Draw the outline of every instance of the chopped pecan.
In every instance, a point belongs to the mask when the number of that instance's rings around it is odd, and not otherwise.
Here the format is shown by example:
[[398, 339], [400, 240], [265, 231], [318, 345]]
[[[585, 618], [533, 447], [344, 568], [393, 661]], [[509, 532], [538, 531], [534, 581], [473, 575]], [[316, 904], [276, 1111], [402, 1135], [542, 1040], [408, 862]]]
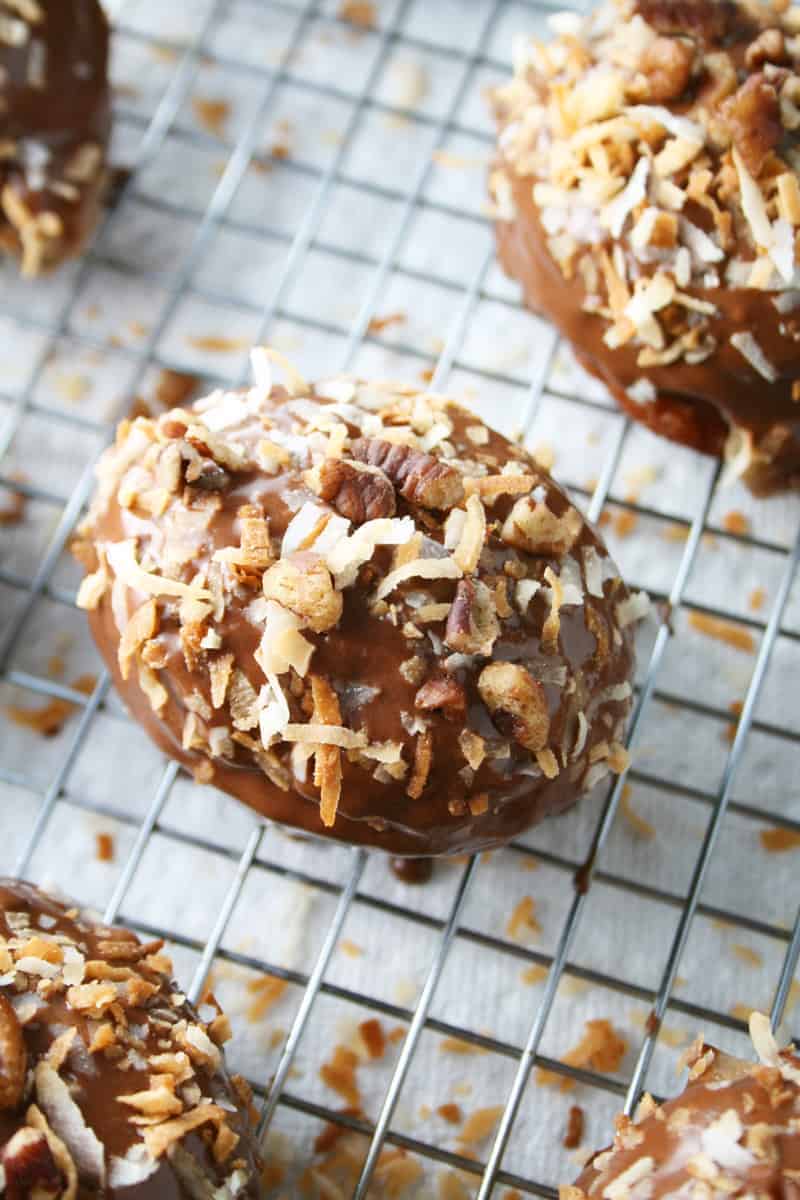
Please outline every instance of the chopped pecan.
[[356, 439], [351, 448], [351, 454], [357, 460], [382, 470], [405, 499], [424, 508], [448, 510], [460, 503], [464, 496], [464, 489], [461, 475], [451, 466], [432, 456], [409, 447], [370, 437]]
[[446, 625], [445, 642], [450, 649], [467, 654], [489, 655], [500, 632], [500, 626], [495, 610], [493, 594], [483, 582], [469, 578], [459, 580]]
[[394, 516], [397, 507], [393, 483], [382, 470], [362, 463], [355, 463], [340, 459], [327, 459], [316, 472], [318, 484], [317, 491], [321, 498], [332, 505], [337, 512], [357, 526], [369, 520]]
[[0, 995], [0, 1110], [15, 1109], [23, 1099], [27, 1062], [27, 1054], [22, 1028], [13, 1006], [4, 995]]
[[535, 555], [562, 557], [569, 552], [580, 534], [583, 523], [578, 511], [572, 505], [560, 516], [556, 516], [544, 501], [534, 501], [529, 497], [523, 497], [517, 500], [502, 527], [501, 536], [505, 543]]
[[748, 47], [745, 56], [746, 66], [751, 70], [756, 70], [766, 62], [780, 65], [785, 64], [788, 59], [784, 36], [781, 30], [776, 28], [770, 28], [762, 31]]
[[543, 750], [548, 742], [550, 720], [543, 687], [522, 665], [506, 662], [492, 662], [484, 668], [478, 680], [478, 687], [481, 697], [497, 723], [497, 717], [501, 718], [501, 724], [508, 723], [510, 733], [522, 746], [533, 752]]
[[222, 491], [230, 484], [230, 476], [226, 470], [210, 458], [200, 457], [191, 461], [186, 469], [185, 480], [187, 484], [205, 491]]
[[648, 86], [647, 97], [650, 101], [659, 104], [675, 100], [686, 90], [691, 77], [695, 60], [696, 49], [693, 43], [683, 38], [671, 36], [658, 36], [645, 50], [639, 64], [640, 70], [646, 76]]
[[708, 46], [721, 44], [727, 35], [732, 19], [737, 15], [735, 7], [729, 0], [638, 0], [636, 7], [643, 19], [659, 34], [684, 34], [695, 38]]
[[783, 131], [779, 98], [773, 84], [760, 73], [748, 78], [724, 106], [723, 113], [731, 138], [751, 174], [758, 178], [770, 153], [781, 142]]
[[266, 598], [276, 601], [300, 617], [311, 630], [319, 634], [336, 626], [342, 615], [343, 605], [342, 594], [335, 590], [331, 574], [322, 558], [318, 555], [310, 552], [298, 552], [289, 558], [281, 559], [266, 571], [263, 578], [263, 592]]
[[43, 1133], [26, 1126], [17, 1131], [0, 1152], [0, 1164], [5, 1174], [5, 1200], [31, 1200], [35, 1197], [39, 1200], [59, 1196], [64, 1189], [64, 1179], [53, 1157], [47, 1139]]
[[422, 711], [434, 711], [441, 710], [444, 716], [451, 720], [463, 719], [466, 712], [467, 698], [464, 687], [450, 675], [437, 675], [426, 681], [415, 695], [415, 708]]

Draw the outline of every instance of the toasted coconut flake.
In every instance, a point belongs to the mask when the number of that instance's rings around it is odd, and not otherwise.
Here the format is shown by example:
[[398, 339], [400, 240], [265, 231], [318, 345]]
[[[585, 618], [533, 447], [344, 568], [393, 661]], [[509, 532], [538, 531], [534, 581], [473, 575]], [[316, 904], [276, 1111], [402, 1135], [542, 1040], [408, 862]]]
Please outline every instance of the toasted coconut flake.
[[204, 588], [195, 584], [188, 585], [176, 580], [168, 579], [143, 569], [136, 561], [136, 539], [130, 539], [110, 545], [106, 552], [108, 562], [118, 579], [133, 590], [154, 596], [183, 597], [212, 601], [211, 593]]
[[738, 331], [730, 336], [730, 343], [746, 360], [761, 377], [770, 383], [777, 383], [779, 376], [778, 371], [765, 354], [752, 332], [748, 331]]
[[588, 595], [603, 599], [602, 561], [594, 545], [588, 545], [583, 549], [584, 569], [584, 574]]
[[422, 794], [426, 785], [432, 762], [433, 740], [429, 730], [425, 730], [416, 738], [415, 749], [415, 754], [411, 777], [406, 789], [408, 795], [413, 799], [418, 799]]
[[767, 248], [771, 245], [773, 238], [772, 229], [767, 212], [766, 204], [759, 185], [747, 168], [738, 150], [734, 146], [732, 154], [739, 181], [742, 210], [749, 225], [754, 243], [758, 247]]
[[366, 734], [360, 731], [356, 732], [340, 725], [330, 725], [322, 723], [294, 724], [289, 723], [282, 732], [282, 740], [289, 742], [306, 743], [327, 746], [336, 746], [342, 749], [365, 749], [368, 744]]
[[[308, 383], [287, 357], [273, 347], [263, 347], [263, 353], [266, 359], [282, 368], [285, 376], [285, 386], [292, 397], [304, 397], [312, 395], [312, 389]], [[258, 366], [263, 378], [264, 374], [263, 365]], [[255, 371], [256, 364], [252, 363]], [[270, 374], [270, 388], [271, 386], [271, 372]]]
[[465, 1146], [470, 1146], [484, 1141], [495, 1129], [502, 1115], [504, 1110], [502, 1105], [479, 1109], [472, 1113], [467, 1119], [461, 1129], [459, 1136], [460, 1143]]
[[651, 605], [649, 597], [645, 591], [639, 591], [628, 596], [616, 605], [616, 616], [618, 625], [623, 628], [646, 618], [649, 614]]
[[227, 1115], [224, 1110], [215, 1104], [207, 1102], [201, 1104], [196, 1108], [173, 1119], [145, 1129], [143, 1133], [144, 1140], [151, 1157], [157, 1160], [175, 1143], [180, 1141], [189, 1133], [205, 1124], [212, 1123], [218, 1126], [225, 1121]]
[[780, 1059], [779, 1048], [772, 1031], [769, 1019], [766, 1015], [754, 1010], [749, 1017], [749, 1031], [751, 1040], [761, 1063], [767, 1066], [776, 1067], [780, 1065]]
[[633, 211], [646, 197], [647, 182], [650, 170], [650, 160], [642, 156], [638, 161], [624, 188], [601, 212], [600, 217], [602, 223], [615, 239], [621, 236], [626, 220]]
[[66, 1083], [45, 1059], [37, 1064], [34, 1075], [36, 1094], [39, 1105], [46, 1115], [53, 1130], [68, 1148], [81, 1176], [91, 1181], [95, 1187], [102, 1188], [106, 1180], [105, 1156], [103, 1146], [93, 1131], [85, 1122], [82, 1111], [74, 1099]]
[[51, 1153], [56, 1164], [63, 1174], [66, 1182], [65, 1190], [61, 1193], [59, 1200], [76, 1200], [78, 1185], [78, 1177], [76, 1165], [66, 1145], [51, 1127], [41, 1110], [35, 1105], [31, 1105], [26, 1112], [26, 1121], [29, 1126], [44, 1135]]
[[108, 590], [109, 582], [108, 573], [104, 562], [96, 571], [84, 577], [77, 592], [76, 603], [78, 608], [88, 611], [92, 611], [96, 609]]
[[273, 381], [271, 363], [271, 357], [263, 346], [252, 348], [250, 355], [251, 369], [255, 384], [262, 392], [265, 397], [269, 396], [272, 390]]
[[394, 518], [378, 518], [364, 523], [349, 537], [340, 539], [326, 554], [327, 565], [333, 574], [336, 587], [341, 590], [354, 584], [360, 567], [371, 559], [378, 545], [402, 546], [416, 535], [416, 525], [411, 517]]
[[755, 642], [751, 633], [746, 629], [730, 621], [697, 611], [691, 611], [688, 616], [688, 624], [694, 629], [712, 638], [744, 652], [752, 654], [755, 650]]
[[469, 477], [464, 480], [464, 487], [467, 497], [476, 494], [482, 499], [484, 504], [491, 507], [498, 498], [505, 495], [526, 495], [534, 489], [539, 481], [535, 476], [523, 473], [510, 473], [496, 475]]
[[376, 590], [375, 599], [382, 600], [392, 592], [397, 586], [411, 578], [438, 579], [458, 579], [463, 574], [454, 557], [440, 558], [418, 559], [396, 568], [387, 575]]
[[220, 709], [225, 701], [234, 661], [234, 655], [229, 653], [214, 659], [209, 663], [209, 672], [211, 683], [211, 702], [214, 709]]
[[647, 124], [655, 123], [660, 125], [676, 138], [680, 138], [690, 142], [697, 142], [701, 147], [705, 139], [703, 128], [697, 123], [674, 113], [669, 109], [660, 105], [636, 105], [625, 108], [626, 115], [636, 120], [640, 118]]
[[452, 556], [456, 567], [465, 575], [472, 574], [477, 568], [486, 537], [486, 517], [484, 507], [477, 495], [469, 495], [466, 504], [466, 519], [461, 536]]
[[[319, 745], [315, 755], [315, 766], [314, 783], [320, 790], [320, 815], [322, 822], [327, 828], [334, 824], [341, 793], [342, 772], [341, 765], [341, 753], [337, 745]], [[314, 709], [313, 718], [316, 723], [341, 727], [342, 721], [338, 697], [328, 681], [321, 676], [311, 675], [311, 684]]]
[[143, 643], [156, 635], [158, 628], [158, 614], [155, 599], [151, 598], [143, 603], [128, 621], [120, 639], [118, 647], [118, 662], [121, 676], [123, 680], [127, 680], [130, 673], [131, 661]]

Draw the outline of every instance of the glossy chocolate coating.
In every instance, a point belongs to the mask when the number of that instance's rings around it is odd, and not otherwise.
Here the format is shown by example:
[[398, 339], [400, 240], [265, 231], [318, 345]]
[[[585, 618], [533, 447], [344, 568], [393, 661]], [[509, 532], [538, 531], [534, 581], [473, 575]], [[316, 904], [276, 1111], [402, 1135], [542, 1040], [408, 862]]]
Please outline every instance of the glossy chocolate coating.
[[777, 1197], [796, 1197], [800, 1167], [800, 1097], [798, 1059], [786, 1052], [776, 1058], [777, 1065], [756, 1065], [733, 1059], [703, 1045], [702, 1059], [692, 1070], [693, 1079], [681, 1095], [657, 1108], [649, 1101], [635, 1123], [619, 1117], [614, 1145], [593, 1157], [573, 1188], [561, 1188], [562, 1200], [612, 1195], [619, 1200], [699, 1195], [698, 1187], [709, 1188], [710, 1195]]
[[[737, 286], [725, 280], [682, 283], [681, 294], [716, 311], [705, 318], [704, 333], [716, 345], [712, 353], [696, 362], [682, 356], [673, 361], [642, 366], [636, 362], [643, 343], [635, 339], [612, 347], [606, 342], [609, 320], [598, 312], [598, 296], [587, 291], [585, 276], [573, 265], [566, 269], [554, 259], [533, 190], [540, 172], [512, 162], [502, 150], [506, 123], [501, 99], [498, 114], [502, 145], [492, 177], [507, 181], [506, 205], [495, 226], [499, 259], [507, 274], [519, 281], [527, 306], [551, 320], [570, 343], [583, 367], [602, 380], [624, 411], [655, 432], [707, 454], [734, 459], [745, 441], [748, 448], [738, 473], [756, 494], [800, 487], [800, 418], [796, 396], [800, 370], [800, 322], [796, 311], [776, 308], [779, 280], [764, 288]], [[754, 76], [765, 64], [747, 59], [748, 49], [761, 32], [780, 23], [767, 4], [759, 21], [741, 5], [698, 0], [685, 5], [649, 0], [634, 5], [621, 0], [620, 22], [644, 18], [656, 32], [698, 48], [693, 81], [680, 97], [663, 105], [677, 117], [705, 123], [712, 129], [710, 156], [713, 169], [730, 164], [729, 146], [714, 145], [719, 131], [712, 122], [724, 105], [704, 99], [711, 86], [706, 62], [725, 52], [737, 74], [736, 86]], [[642, 209], [638, 207], [621, 237], [596, 232], [590, 253], [596, 264], [604, 251], [625, 260], [629, 285], [663, 267], [664, 255], [656, 251], [651, 262], [642, 262], [631, 249], [629, 228]], [[756, 257], [746, 224], [728, 196], [721, 204], [724, 218], [733, 218], [725, 254], [744, 263]], [[766, 379], [729, 340], [743, 332], [753, 334], [775, 378]], [[679, 218], [709, 236], [716, 230], [708, 208], [690, 198], [683, 204]], [[636, 395], [644, 380], [651, 386], [649, 396]], [[783, 141], [794, 146], [796, 134], [787, 132]], [[687, 170], [677, 180], [685, 187]]]
[[[163, 537], [175, 515], [209, 505], [214, 511], [192, 561], [174, 572], [184, 581], [239, 543], [237, 513], [245, 503], [266, 515], [274, 558], [293, 516], [306, 504], [317, 504], [326, 520], [333, 510], [310, 488], [308, 470], [322, 456], [319, 432], [309, 437], [308, 421], [342, 421], [348, 429], [342, 459], [359, 452], [359, 435], [384, 419], [387, 433], [419, 443], [408, 422], [421, 416], [444, 430], [441, 449], [428, 456], [436, 471], [473, 472], [496, 480], [506, 465], [525, 473], [523, 487], [545, 502], [558, 529], [570, 526], [574, 540], [568, 554], [522, 551], [504, 542], [500, 530], [519, 496], [501, 495], [484, 509], [487, 526], [479, 563], [458, 583], [454, 578], [408, 579], [376, 605], [376, 590], [396, 563], [391, 546], [379, 546], [351, 580], [339, 586], [341, 617], [325, 631], [301, 630], [313, 650], [306, 679], [288, 672], [280, 678], [294, 726], [308, 720], [307, 680], [316, 675], [330, 682], [338, 697], [343, 725], [370, 746], [392, 747], [394, 774], [363, 754], [341, 754], [342, 787], [334, 822], [323, 824], [313, 771], [297, 774], [287, 745], [278, 739], [266, 766], [241, 739], [216, 756], [186, 743], [187, 701], [211, 725], [232, 726], [229, 704], [213, 707], [209, 678], [211, 658], [230, 654], [256, 693], [266, 681], [257, 657], [263, 626], [253, 615], [252, 601], [262, 593], [258, 572], [227, 590], [223, 613], [213, 622], [215, 648], [189, 667], [182, 650], [176, 605], [161, 605], [157, 640], [158, 680], [167, 692], [157, 713], [132, 672], [124, 681], [118, 664], [120, 604], [132, 614], [139, 600], [117, 581], [88, 603], [92, 633], [131, 712], [166, 752], [270, 818], [316, 833], [412, 856], [471, 851], [503, 843], [543, 817], [566, 809], [616, 763], [613, 745], [622, 735], [631, 695], [632, 627], [617, 611], [631, 601], [601, 542], [545, 472], [527, 455], [447, 398], [338, 380], [335, 389], [352, 388], [352, 400], [337, 405], [320, 385], [291, 400], [281, 388], [232, 399], [250, 404], [272, 439], [291, 446], [291, 462], [270, 473], [250, 461], [253, 435], [248, 424], [217, 435], [245, 450], [246, 465], [228, 474], [213, 493], [182, 486], [164, 516], [152, 517], [118, 502], [127, 489], [116, 464], [127, 454], [124, 435], [100, 466], [100, 489], [82, 534], [81, 558], [93, 569], [125, 539], [138, 538], [138, 554], [164, 566]], [[557, 758], [548, 778], [538, 758], [518, 740], [508, 713], [490, 711], [477, 684], [488, 662], [514, 662], [534, 676], [550, 721], [547, 743]], [[503, 590], [506, 599], [492, 644], [480, 653], [453, 654], [450, 627], [456, 593], [472, 587]], [[444, 557], [446, 514], [405, 498], [401, 485], [390, 491], [396, 523], [409, 520], [428, 557]], [[184, 413], [171, 413], [150, 427], [134, 423], [133, 434], [156, 438], [158, 455], [194, 420], [213, 419], [231, 399], [211, 399]], [[544, 645], [543, 631], [551, 606], [548, 571], [574, 579], [553, 643]], [[455, 690], [454, 706], [432, 707], [422, 702], [430, 683]], [[422, 739], [427, 739], [431, 762], [418, 789], [411, 782]], [[533, 595], [520, 612], [516, 589], [520, 579], [531, 580]], [[597, 570], [589, 595], [583, 568], [587, 551]], [[469, 766], [463, 743], [467, 729], [480, 752]], [[414, 621], [431, 604], [436, 619]], [[375, 467], [366, 478], [386, 486]]]
[[[69, 908], [25, 882], [0, 879], [0, 958], [2, 962], [0, 1029], [3, 1105], [0, 1109], [0, 1159], [5, 1171], [9, 1196], [35, 1194], [18, 1188], [24, 1173], [48, 1167], [58, 1182], [53, 1194], [63, 1197], [71, 1192], [62, 1155], [65, 1151], [77, 1174], [77, 1200], [95, 1197], [171, 1200], [200, 1197], [262, 1196], [260, 1168], [245, 1107], [225, 1070], [220, 1051], [208, 1035], [222, 1039], [222, 1022], [206, 1026], [169, 977], [171, 966], [156, 942], [144, 947], [132, 931], [103, 926], [76, 908]], [[198, 1110], [212, 1105], [210, 1118], [171, 1142], [153, 1157], [148, 1139], [158, 1135], [159, 1125]], [[47, 1147], [37, 1147], [38, 1163], [26, 1162], [12, 1141], [23, 1129], [42, 1129], [41, 1117], [64, 1145], [48, 1158]], [[27, 1068], [17, 1102], [9, 1104], [5, 1086], [14, 1060], [8, 1050], [22, 1037]], [[125, 1103], [122, 1099], [159, 1088], [162, 1101]], [[148, 1113], [154, 1120], [135, 1122]]]
[[106, 181], [105, 156], [110, 130], [110, 91], [107, 78], [109, 25], [97, 0], [1, 0], [0, 5], [0, 248], [22, 259], [23, 274], [37, 275], [80, 253], [96, 223]]

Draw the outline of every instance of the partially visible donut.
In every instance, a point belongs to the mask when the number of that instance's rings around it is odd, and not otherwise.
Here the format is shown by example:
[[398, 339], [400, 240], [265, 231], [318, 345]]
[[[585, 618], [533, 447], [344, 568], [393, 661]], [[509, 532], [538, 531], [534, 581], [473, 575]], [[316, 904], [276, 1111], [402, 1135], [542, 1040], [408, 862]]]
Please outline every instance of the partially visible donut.
[[791, 1050], [779, 1051], [765, 1017], [756, 1013], [751, 1019], [751, 1030], [761, 1062], [755, 1064], [727, 1056], [698, 1040], [686, 1056], [690, 1069], [688, 1085], [678, 1097], [658, 1106], [646, 1095], [634, 1121], [622, 1116], [617, 1118], [614, 1144], [592, 1158], [575, 1185], [560, 1188], [560, 1200], [658, 1200], [664, 1197], [709, 1200], [714, 1197], [797, 1197], [800, 1180], [800, 1061]]
[[79, 254], [96, 225], [106, 183], [106, 151], [110, 130], [110, 91], [107, 74], [110, 29], [98, 0], [0, 0], [0, 250], [19, 258], [23, 275], [36, 276]]
[[262, 1196], [261, 1167], [250, 1126], [250, 1092], [244, 1080], [232, 1081], [226, 1072], [221, 1047], [230, 1031], [220, 1010], [205, 1024], [171, 979], [171, 965], [159, 941], [143, 944], [134, 933], [119, 927], [108, 927], [21, 881], [0, 878], [0, 1191], [7, 1200], [91, 1200], [129, 1197], [138, 1200], [232, 1200]]
[[492, 93], [500, 140], [489, 184], [495, 203], [498, 252], [505, 271], [520, 282], [528, 306], [550, 318], [573, 345], [580, 362], [603, 381], [627, 413], [659, 434], [724, 459], [755, 493], [800, 487], [800, 272], [797, 255], [800, 213], [800, 8], [777, 0], [607, 0], [587, 16], [558, 14], [554, 41], [543, 43], [521, 37], [515, 47], [515, 78]]
[[127, 706], [166, 752], [269, 817], [321, 834], [410, 856], [469, 851], [500, 844], [548, 814], [561, 811], [627, 760], [620, 744], [631, 700], [632, 628], [644, 598], [630, 595], [597, 535], [537, 462], [452, 400], [401, 385], [337, 378], [311, 386], [290, 370], [287, 390], [272, 385], [267, 351], [256, 351], [257, 385], [245, 393], [216, 393], [189, 408], [124, 424], [98, 467], [98, 490], [76, 547], [89, 572], [78, 597]]

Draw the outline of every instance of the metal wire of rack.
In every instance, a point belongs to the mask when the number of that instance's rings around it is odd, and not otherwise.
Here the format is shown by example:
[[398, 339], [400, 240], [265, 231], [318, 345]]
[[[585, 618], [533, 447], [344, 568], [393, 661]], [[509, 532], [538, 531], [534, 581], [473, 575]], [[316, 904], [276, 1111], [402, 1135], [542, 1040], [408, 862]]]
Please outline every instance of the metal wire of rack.
[[[800, 954], [800, 912], [790, 929], [704, 901], [703, 890], [727, 814], [734, 810], [796, 833], [800, 827], [793, 815], [736, 800], [734, 787], [752, 729], [781, 739], [787, 754], [796, 753], [797, 734], [786, 724], [758, 719], [759, 700], [778, 639], [800, 640], [784, 623], [800, 557], [800, 536], [791, 544], [753, 534], [741, 538], [746, 548], [780, 554], [781, 568], [767, 618], [741, 618], [761, 639], [719, 785], [711, 789], [659, 776], [636, 763], [629, 776], [672, 795], [682, 792], [711, 813], [685, 889], [674, 893], [603, 867], [603, 853], [623, 796], [624, 779], [617, 780], [602, 803], [584, 856], [535, 850], [538, 857], [576, 882], [551, 952], [520, 952], [520, 957], [548, 968], [544, 989], [530, 1010], [527, 1035], [522, 1045], [481, 1034], [436, 1014], [434, 1001], [454, 945], [458, 940], [515, 953], [507, 937], [473, 928], [463, 918], [482, 865], [477, 858], [463, 864], [445, 916], [437, 918], [362, 890], [369, 856], [355, 849], [343, 884], [282, 864], [279, 850], [263, 856], [274, 833], [256, 824], [239, 853], [191, 831], [162, 826], [162, 816], [180, 771], [166, 764], [143, 818], [127, 817], [134, 839], [106, 904], [105, 919], [125, 918], [125, 902], [155, 833], [230, 858], [234, 871], [212, 927], [203, 941], [153, 923], [136, 922], [141, 929], [193, 949], [198, 957], [189, 995], [197, 1000], [214, 961], [223, 958], [274, 974], [304, 989], [271, 1079], [253, 1080], [262, 1103], [260, 1132], [265, 1132], [280, 1106], [366, 1135], [368, 1148], [353, 1197], [367, 1197], [384, 1146], [392, 1145], [462, 1172], [486, 1200], [501, 1186], [551, 1198], [554, 1186], [536, 1174], [521, 1175], [503, 1164], [533, 1068], [543, 1067], [622, 1098], [629, 1112], [646, 1084], [660, 1028], [668, 1010], [735, 1030], [743, 1028], [740, 1018], [677, 995], [676, 979], [696, 914], [728, 920], [780, 941], [784, 949], [770, 1009], [774, 1026], [781, 1021]], [[156, 31], [125, 22], [135, 0], [118, 0], [115, 11], [118, 33], [135, 43], [167, 45], [176, 58], [168, 85], [151, 114], [121, 113], [142, 134], [125, 194], [137, 195], [137, 180], [174, 134], [190, 144], [203, 136], [178, 122], [203, 62], [245, 74], [258, 93], [250, 114], [227, 149], [224, 168], [203, 211], [190, 213], [163, 196], [146, 198], [151, 211], [191, 220], [191, 239], [170, 276], [158, 320], [138, 347], [118, 349], [128, 368], [126, 395], [138, 393], [151, 366], [171, 366], [161, 347], [164, 332], [187, 293], [224, 309], [232, 297], [196, 283], [195, 271], [220, 228], [274, 241], [285, 252], [264, 304], [250, 306], [260, 342], [281, 318], [341, 341], [340, 368], [351, 368], [360, 351], [379, 340], [370, 322], [396, 271], [452, 292], [459, 301], [445, 343], [431, 361], [431, 387], [441, 389], [456, 371], [467, 371], [485, 387], [511, 382], [501, 370], [467, 366], [463, 350], [479, 306], [489, 295], [493, 257], [489, 247], [466, 286], [399, 262], [418, 213], [427, 210], [483, 228], [486, 219], [457, 204], [432, 198], [427, 192], [433, 161], [428, 154], [402, 189], [348, 174], [348, 154], [368, 112], [426, 125], [432, 149], [443, 150], [452, 134], [467, 133], [488, 148], [491, 139], [462, 116], [481, 71], [504, 72], [506, 65], [491, 56], [492, 37], [511, 13], [522, 22], [538, 21], [549, 6], [544, 0], [489, 0], [480, 6], [469, 48], [429, 40], [406, 27], [418, 3], [400, 0], [371, 36], [373, 57], [360, 89], [297, 77], [296, 60], [319, 23], [341, 28], [335, 11], [319, 0], [265, 0], [261, 11], [280, 12], [292, 26], [278, 62], [269, 69], [225, 55], [213, 42], [233, 0], [216, 0], [204, 6], [189, 43], [167, 43]], [[12, 867], [25, 876], [67, 789], [71, 773], [108, 698], [109, 679], [102, 673], [89, 697], [44, 675], [15, 667], [13, 653], [42, 599], [70, 607], [75, 594], [54, 580], [59, 563], [92, 488], [91, 464], [68, 495], [10, 476], [4, 465], [31, 413], [109, 439], [114, 420], [97, 420], [45, 404], [36, 395], [54, 348], [66, 337], [86, 350], [102, 350], [102, 340], [74, 330], [73, 319], [89, 274], [99, 264], [136, 272], [102, 248], [122, 218], [120, 200], [108, 216], [98, 244], [73, 275], [70, 290], [54, 320], [0, 298], [0, 317], [43, 337], [24, 387], [0, 409], [0, 484], [46, 507], [57, 517], [43, 555], [30, 577], [0, 564], [0, 582], [18, 601], [0, 636], [0, 681], [81, 709], [58, 766], [44, 789], [22, 769], [0, 762], [0, 784], [19, 789], [30, 798], [30, 827]], [[404, 1133], [392, 1122], [425, 1031], [449, 1035], [508, 1059], [514, 1070], [499, 1123], [482, 1162], [425, 1136]], [[293, 1064], [320, 996], [342, 997], [406, 1022], [407, 1030], [373, 1123], [289, 1092]], [[261, 132], [281, 89], [287, 82], [347, 105], [349, 114], [328, 165], [287, 164], [313, 191], [293, 232], [253, 224], [232, 215], [233, 202], [252, 163], [260, 159]], [[328, 894], [334, 906], [311, 971], [292, 971], [223, 947], [226, 931], [251, 873], [264, 870], [297, 878]], [[542, 1048], [559, 989], [566, 974], [643, 999], [652, 1011], [626, 1082], [559, 1062]], [[366, 905], [379, 918], [399, 915], [436, 935], [436, 945], [414, 1007], [363, 996], [327, 979], [331, 959], [356, 901]], [[622, 904], [646, 898], [673, 909], [678, 918], [655, 986], [633, 985], [621, 970], [581, 967], [571, 957], [597, 882], [612, 887]], [[681, 609], [705, 538], [729, 536], [712, 518], [719, 473], [710, 471], [699, 502], [686, 521], [687, 533], [670, 586], [660, 597], [664, 614], [641, 674], [629, 740], [634, 753], [655, 698], [722, 721], [726, 711], [700, 697], [677, 694], [662, 682], [665, 658], [675, 636], [671, 620]], [[370, 278], [350, 327], [298, 314], [289, 303], [291, 289], [311, 252], [319, 250], [368, 270]], [[377, 85], [397, 48], [430, 54], [457, 72], [448, 103], [434, 116], [382, 101]], [[341, 183], [395, 204], [392, 226], [381, 253], [339, 245], [321, 232], [331, 194]], [[568, 479], [594, 521], [606, 509], [631, 432], [628, 422], [619, 419], [593, 489]], [[548, 330], [530, 373], [523, 413], [525, 429], [530, 428], [547, 392], [558, 393], [550, 374], [559, 343]], [[665, 515], [637, 499], [615, 498], [619, 509], [647, 518]], [[396, 337], [392, 352], [420, 357], [419, 348]], [[562, 398], [591, 409], [592, 399], [571, 391]], [[702, 609], [711, 618], [725, 619], [730, 613], [710, 603]], [[103, 813], [103, 805], [86, 801], [87, 810]], [[523, 844], [508, 852], [530, 853]]]

